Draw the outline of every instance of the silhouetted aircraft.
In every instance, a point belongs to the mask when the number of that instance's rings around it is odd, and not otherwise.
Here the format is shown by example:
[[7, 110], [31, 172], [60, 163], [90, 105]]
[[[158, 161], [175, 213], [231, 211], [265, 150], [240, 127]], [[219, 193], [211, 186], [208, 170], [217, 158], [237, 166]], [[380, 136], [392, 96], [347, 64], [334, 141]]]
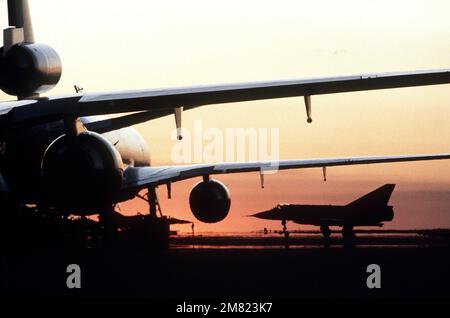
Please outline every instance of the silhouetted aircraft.
[[286, 221], [292, 221], [298, 224], [311, 225], [319, 226], [325, 238], [329, 238], [331, 232], [328, 226], [340, 226], [343, 228], [342, 232], [344, 236], [353, 236], [353, 226], [382, 226], [384, 221], [391, 221], [394, 215], [393, 211], [393, 207], [388, 205], [388, 202], [395, 186], [394, 184], [386, 184], [375, 190], [344, 206], [332, 205], [310, 205], [280, 204], [270, 210], [254, 214], [253, 216], [258, 218], [270, 220], [281, 220], [285, 231], [285, 227]]
[[[180, 140], [183, 111], [207, 105], [256, 100], [304, 96], [307, 118], [311, 123], [311, 99], [312, 95], [450, 83], [450, 70], [438, 70], [287, 80], [160, 89], [147, 89], [136, 91], [118, 91], [102, 93], [84, 93], [76, 86], [77, 93], [60, 96], [45, 96], [41, 95], [56, 85], [61, 77], [62, 63], [56, 51], [49, 46], [35, 42], [27, 0], [7, 0], [9, 27], [4, 30], [4, 44], [0, 51], [0, 89], [9, 95], [16, 96], [17, 100], [0, 102], [0, 190], [17, 205], [34, 204], [37, 210], [60, 214], [72, 214], [81, 215], [100, 214], [101, 219], [112, 218], [114, 204], [136, 197], [142, 189], [147, 189], [150, 214], [156, 215], [158, 204], [155, 187], [166, 184], [170, 196], [171, 183], [195, 177], [203, 179], [191, 190], [189, 201], [192, 212], [199, 221], [213, 223], [223, 220], [229, 212], [231, 202], [227, 186], [209, 177], [216, 174], [237, 173], [256, 171], [262, 173], [275, 169], [289, 169], [336, 166], [426, 160], [449, 159], [450, 153], [438, 154], [284, 160], [265, 162], [236, 162], [159, 166], [150, 167], [150, 151], [143, 138], [130, 126], [163, 117], [173, 115]], [[122, 113], [120, 117], [110, 118], [101, 116]], [[49, 10], [48, 21], [58, 13]]]

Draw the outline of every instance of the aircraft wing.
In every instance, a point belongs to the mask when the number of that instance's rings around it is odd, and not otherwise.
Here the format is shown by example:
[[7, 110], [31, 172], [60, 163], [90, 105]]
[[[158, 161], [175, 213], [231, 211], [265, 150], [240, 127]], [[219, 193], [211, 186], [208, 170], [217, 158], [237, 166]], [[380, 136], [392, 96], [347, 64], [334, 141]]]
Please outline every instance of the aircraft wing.
[[172, 114], [175, 108], [189, 109], [205, 105], [267, 99], [358, 91], [442, 84], [450, 84], [450, 68], [449, 69], [435, 70], [394, 73], [372, 74], [321, 78], [230, 84], [147, 90], [99, 93], [76, 94], [60, 97], [54, 97], [30, 100], [0, 103], [0, 122], [3, 126], [6, 122], [12, 125], [32, 124], [73, 116], [86, 116], [117, 113], [146, 111], [154, 114], [144, 116], [143, 120], [154, 119]]
[[207, 176], [217, 174], [237, 173], [257, 171], [264, 173], [272, 172], [278, 170], [336, 166], [343, 166], [365, 164], [386, 163], [412, 161], [431, 160], [450, 159], [450, 153], [444, 154], [433, 154], [401, 156], [365, 157], [331, 158], [295, 160], [287, 160], [259, 162], [225, 163], [219, 163], [201, 164], [170, 166], [148, 167], [129, 167], [124, 171], [123, 190], [130, 191], [139, 190], [151, 186], [155, 186], [197, 177]]

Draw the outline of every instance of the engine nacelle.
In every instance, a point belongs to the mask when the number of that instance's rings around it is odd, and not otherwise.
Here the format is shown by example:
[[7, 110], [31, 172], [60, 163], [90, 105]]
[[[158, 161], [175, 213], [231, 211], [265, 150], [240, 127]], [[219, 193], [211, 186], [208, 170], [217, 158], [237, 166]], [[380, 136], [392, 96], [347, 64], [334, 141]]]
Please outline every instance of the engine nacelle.
[[93, 214], [113, 203], [118, 194], [122, 184], [123, 170], [123, 163], [120, 155], [113, 145], [105, 138], [99, 134], [92, 132], [84, 132], [77, 136], [68, 136], [64, 135], [56, 139], [47, 149], [44, 154], [41, 167], [44, 189], [50, 205], [82, 214]]
[[199, 221], [207, 223], [215, 223], [223, 220], [228, 214], [231, 202], [229, 192], [226, 186], [222, 183], [212, 179], [208, 181], [202, 181], [195, 185], [190, 194], [189, 201], [191, 210], [194, 215]]
[[0, 48], [0, 89], [10, 95], [25, 97], [42, 93], [50, 89], [56, 85], [60, 79], [62, 71], [62, 64], [59, 56], [54, 49], [44, 44], [30, 43], [22, 43], [15, 45], [8, 50], [4, 56], [3, 52], [4, 48]]

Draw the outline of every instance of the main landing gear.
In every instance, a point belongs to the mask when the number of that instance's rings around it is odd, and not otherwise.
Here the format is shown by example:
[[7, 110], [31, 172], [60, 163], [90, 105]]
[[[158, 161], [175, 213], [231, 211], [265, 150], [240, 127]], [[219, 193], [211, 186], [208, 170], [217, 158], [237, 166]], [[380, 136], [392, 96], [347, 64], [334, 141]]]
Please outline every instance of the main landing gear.
[[[344, 246], [353, 246], [355, 236], [354, 233], [353, 229], [353, 225], [349, 224], [343, 226], [342, 231], [343, 240]], [[328, 225], [320, 225], [320, 230], [324, 238], [324, 243], [325, 247], [329, 247], [331, 242], [330, 243], [331, 239], [330, 237], [331, 235], [331, 231]]]
[[331, 231], [329, 227], [330, 226], [325, 225], [321, 225], [323, 226], [320, 226], [320, 230], [326, 240], [330, 239]]
[[354, 241], [355, 235], [353, 229], [353, 225], [344, 225], [342, 231], [344, 247], [354, 247]]
[[147, 202], [149, 206], [149, 214], [142, 217], [142, 224], [139, 224], [139, 230], [143, 233], [138, 233], [141, 237], [145, 244], [153, 248], [167, 249], [169, 246], [170, 224], [169, 219], [163, 215], [162, 211], [157, 195], [155, 187], [149, 187], [146, 196], [138, 196]]
[[353, 229], [353, 225], [344, 225], [342, 230], [342, 234], [344, 239], [353, 239], [355, 236]]
[[116, 212], [112, 205], [104, 209], [100, 216], [100, 220], [103, 231], [103, 235], [106, 245], [117, 247], [123, 246], [127, 248], [134, 248], [167, 249], [169, 246], [170, 224], [169, 219], [163, 215], [157, 196], [155, 188], [149, 188], [146, 196], [138, 195], [138, 197], [146, 201], [149, 206], [149, 214], [144, 215], [126, 216]]

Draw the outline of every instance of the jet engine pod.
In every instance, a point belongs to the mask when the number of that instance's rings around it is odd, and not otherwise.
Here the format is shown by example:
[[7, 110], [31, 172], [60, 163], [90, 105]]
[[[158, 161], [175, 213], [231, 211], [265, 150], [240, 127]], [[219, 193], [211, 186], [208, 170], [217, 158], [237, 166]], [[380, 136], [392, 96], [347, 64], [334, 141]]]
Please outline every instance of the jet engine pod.
[[47, 149], [43, 157], [41, 169], [43, 178], [44, 190], [51, 205], [71, 210], [80, 214], [90, 214], [97, 213], [106, 206], [113, 203], [122, 185], [123, 167], [121, 156], [111, 143], [99, 134], [91, 132], [84, 132], [77, 136], [68, 136], [64, 135], [56, 139]]
[[223, 220], [228, 214], [231, 202], [229, 192], [224, 184], [216, 180], [210, 179], [212, 180], [199, 182], [192, 190], [190, 194], [189, 201], [191, 210], [194, 215], [199, 221], [207, 223], [216, 223]]
[[47, 45], [34, 43], [21, 43], [13, 46], [3, 55], [4, 48], [0, 48], [0, 89], [10, 95], [25, 97], [31, 96], [45, 92], [55, 86], [58, 82], [61, 76], [62, 70], [62, 66], [60, 58], [56, 51]]

